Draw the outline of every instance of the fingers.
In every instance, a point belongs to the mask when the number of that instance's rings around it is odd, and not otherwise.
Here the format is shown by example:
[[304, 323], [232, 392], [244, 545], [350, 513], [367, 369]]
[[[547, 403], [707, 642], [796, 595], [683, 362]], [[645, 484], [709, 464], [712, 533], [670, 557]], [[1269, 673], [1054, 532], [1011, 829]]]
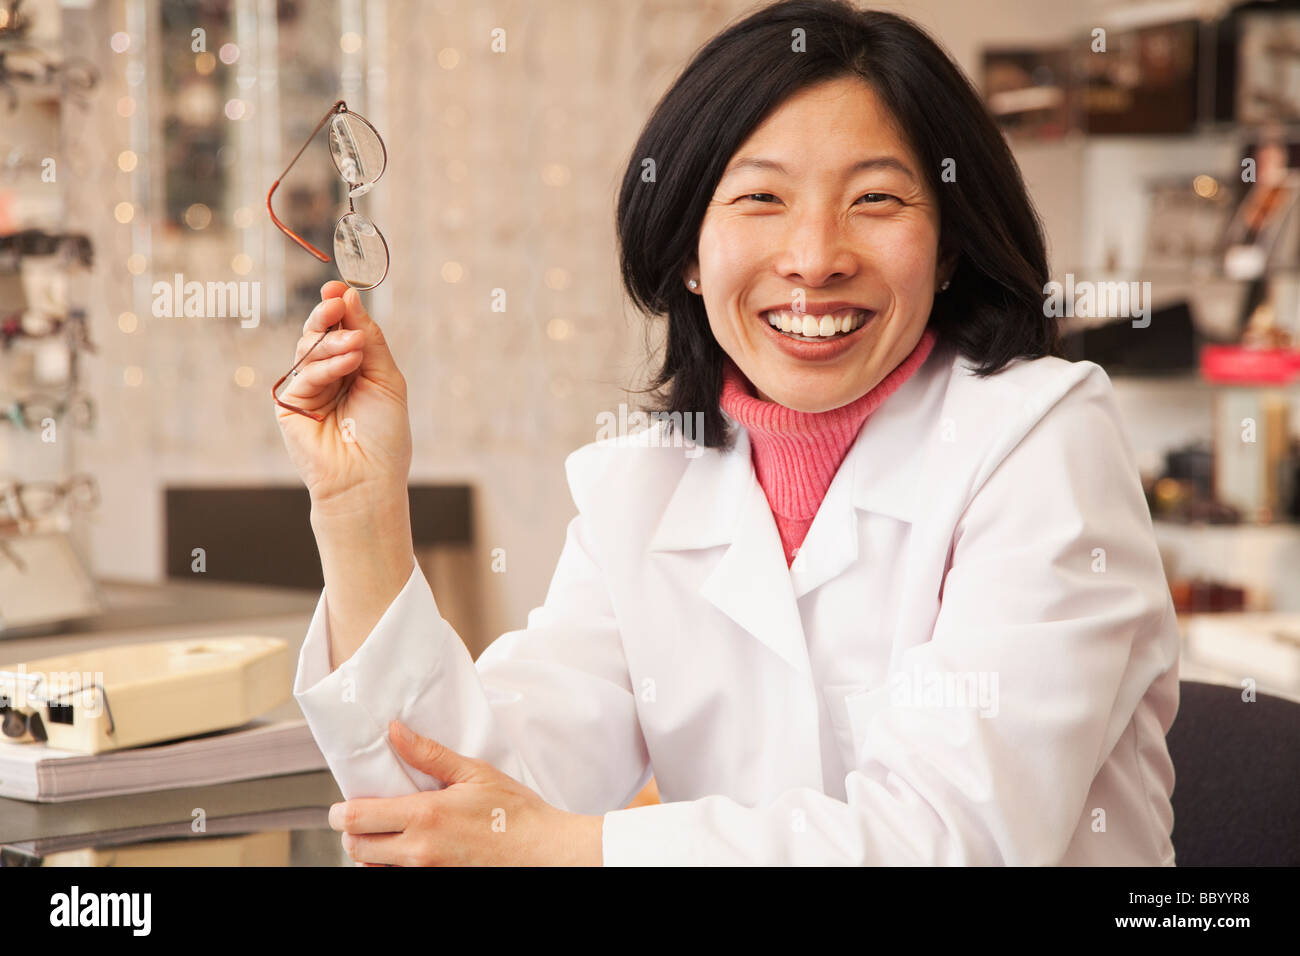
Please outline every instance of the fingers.
[[340, 299], [347, 311], [343, 319], [344, 328], [361, 330], [365, 335], [364, 356], [362, 367], [363, 374], [381, 380], [390, 380], [399, 377], [395, 362], [389, 350], [381, 328], [367, 313], [356, 290], [349, 287]]
[[335, 297], [322, 300], [312, 311], [304, 323], [303, 332], [304, 336], [313, 333], [319, 335], [329, 328], [339, 323], [344, 317], [347, 311], [341, 298]]
[[342, 354], [319, 360], [312, 361], [299, 367], [297, 375], [288, 382], [280, 396], [283, 399], [290, 396], [308, 401], [317, 397], [319, 392], [357, 369], [361, 361], [361, 352], [353, 350]]
[[397, 833], [354, 835], [346, 832], [341, 839], [344, 850], [356, 862], [363, 865], [386, 866], [403, 866], [418, 865], [418, 861], [412, 853], [412, 839], [404, 833]]
[[347, 284], [339, 280], [331, 280], [323, 285], [321, 289], [321, 299], [336, 298], [342, 296], [348, 287]]
[[420, 805], [416, 798], [421, 794], [413, 794], [394, 798], [355, 798], [334, 805], [329, 812], [329, 823], [331, 828], [338, 831], [355, 834], [398, 833], [403, 832], [411, 822]]
[[337, 329], [324, 333], [308, 333], [301, 337], [297, 344], [295, 354], [295, 365], [310, 353], [310, 361], [341, 354], [361, 347], [365, 336], [358, 330]]

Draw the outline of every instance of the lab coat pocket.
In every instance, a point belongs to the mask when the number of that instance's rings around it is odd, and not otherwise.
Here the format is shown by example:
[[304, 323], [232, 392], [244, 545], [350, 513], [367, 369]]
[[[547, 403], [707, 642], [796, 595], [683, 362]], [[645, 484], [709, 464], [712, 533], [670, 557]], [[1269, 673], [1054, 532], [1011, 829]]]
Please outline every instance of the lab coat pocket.
[[870, 689], [866, 684], [823, 684], [824, 697], [840, 754], [846, 770], [853, 770], [857, 765], [857, 751], [862, 732], [861, 726], [855, 728], [855, 723], [861, 724], [860, 718], [855, 722], [854, 714], [861, 711], [860, 705]]

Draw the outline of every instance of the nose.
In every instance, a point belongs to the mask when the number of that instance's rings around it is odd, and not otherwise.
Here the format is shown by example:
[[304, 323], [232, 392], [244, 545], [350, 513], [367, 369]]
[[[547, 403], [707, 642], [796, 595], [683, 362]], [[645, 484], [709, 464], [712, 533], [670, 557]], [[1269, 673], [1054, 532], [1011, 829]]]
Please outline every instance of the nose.
[[854, 276], [859, 268], [858, 258], [843, 232], [842, 225], [834, 216], [810, 210], [802, 216], [789, 218], [791, 224], [783, 239], [783, 248], [776, 267], [784, 278], [801, 285], [818, 286]]

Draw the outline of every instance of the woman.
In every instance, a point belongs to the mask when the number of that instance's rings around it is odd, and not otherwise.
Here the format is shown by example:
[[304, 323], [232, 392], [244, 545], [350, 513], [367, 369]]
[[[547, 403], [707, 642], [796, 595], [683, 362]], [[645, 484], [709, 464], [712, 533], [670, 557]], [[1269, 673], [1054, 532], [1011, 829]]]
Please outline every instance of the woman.
[[[293, 387], [301, 405], [333, 409], [325, 425], [280, 410], [286, 443], [310, 491], [326, 585], [302, 650], [294, 692], [347, 800], [331, 813], [351, 856], [366, 863], [1172, 864], [1172, 768], [1164, 738], [1177, 707], [1178, 630], [1137, 471], [1103, 370], [1062, 360], [1042, 298], [1048, 278], [1043, 236], [1015, 164], [990, 116], [952, 61], [908, 19], [823, 0], [771, 5], [725, 30], [703, 48], [657, 106], [629, 160], [617, 210], [625, 288], [639, 306], [668, 320], [657, 410], [670, 414], [631, 440], [594, 441], [566, 460], [575, 516], [544, 604], [472, 662], [414, 563], [405, 488], [411, 454], [403, 378], [356, 293], [332, 282], [307, 323], [298, 354], [342, 319]], [[703, 439], [693, 448], [670, 425], [671, 413], [702, 414]], [[623, 810], [654, 774], [663, 803]]]

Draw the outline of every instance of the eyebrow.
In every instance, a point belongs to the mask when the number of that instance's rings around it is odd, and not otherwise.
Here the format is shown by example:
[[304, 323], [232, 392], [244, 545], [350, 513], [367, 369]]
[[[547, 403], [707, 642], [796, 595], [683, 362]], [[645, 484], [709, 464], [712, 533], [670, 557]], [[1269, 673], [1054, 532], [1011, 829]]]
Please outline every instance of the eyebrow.
[[[849, 174], [876, 169], [893, 169], [916, 181], [916, 177], [907, 165], [893, 156], [878, 156], [860, 160], [846, 169]], [[744, 157], [735, 161], [724, 173], [724, 178], [738, 172], [749, 169], [769, 170], [786, 176], [790, 176], [789, 170], [777, 161], [759, 157]]]

